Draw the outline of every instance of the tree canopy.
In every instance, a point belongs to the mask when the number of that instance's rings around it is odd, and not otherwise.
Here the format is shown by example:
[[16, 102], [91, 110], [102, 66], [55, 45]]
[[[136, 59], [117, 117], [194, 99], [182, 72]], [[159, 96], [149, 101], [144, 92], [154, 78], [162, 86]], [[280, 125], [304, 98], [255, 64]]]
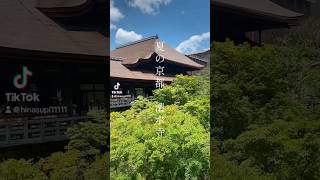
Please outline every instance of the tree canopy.
[[[180, 75], [174, 80], [172, 84], [160, 89], [154, 91], [155, 97], [151, 100], [145, 99], [141, 97], [133, 103], [132, 108], [124, 112], [113, 112], [111, 115], [111, 144], [110, 148], [112, 177], [115, 179], [134, 179], [138, 178], [147, 179], [199, 179], [208, 177], [210, 160], [209, 153], [210, 140], [209, 127], [209, 114], [210, 108], [208, 81], [200, 77], [194, 76], [184, 76]], [[165, 104], [164, 110], [157, 113], [157, 108], [161, 102]], [[163, 136], [157, 136], [157, 130], [162, 127], [165, 131]], [[161, 116], [162, 124], [156, 123]]]
[[286, 36], [277, 39], [271, 44], [265, 44], [260, 47], [253, 47], [248, 44], [235, 45], [230, 41], [222, 43], [214, 42], [212, 49], [211, 76], [211, 88], [212, 114], [211, 118], [212, 136], [211, 158], [213, 163], [211, 171], [213, 179], [302, 179], [315, 180], [320, 178], [320, 143], [319, 89], [320, 75], [319, 63], [320, 57], [320, 47], [317, 39], [320, 32], [314, 28], [312, 34], [306, 29], [319, 27], [320, 21], [308, 20], [305, 25], [289, 32]]

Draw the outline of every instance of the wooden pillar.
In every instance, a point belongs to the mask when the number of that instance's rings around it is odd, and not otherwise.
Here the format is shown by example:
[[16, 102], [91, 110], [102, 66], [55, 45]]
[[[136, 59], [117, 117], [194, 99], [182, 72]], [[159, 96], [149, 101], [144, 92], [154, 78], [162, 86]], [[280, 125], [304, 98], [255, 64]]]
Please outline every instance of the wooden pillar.
[[262, 45], [262, 31], [260, 27], [259, 30], [259, 45]]

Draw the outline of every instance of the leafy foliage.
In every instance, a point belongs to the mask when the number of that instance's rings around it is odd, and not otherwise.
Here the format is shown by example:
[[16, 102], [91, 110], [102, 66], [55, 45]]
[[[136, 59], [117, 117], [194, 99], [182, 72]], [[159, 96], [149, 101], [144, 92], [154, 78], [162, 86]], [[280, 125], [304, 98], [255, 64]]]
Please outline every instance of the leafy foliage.
[[47, 179], [43, 172], [40, 171], [37, 167], [33, 166], [31, 162], [22, 159], [20, 160], [10, 159], [6, 161], [1, 163], [0, 166], [0, 175], [1, 179], [12, 180], [24, 180], [28, 179], [37, 180], [43, 180]]
[[[194, 76], [178, 76], [176, 80], [173, 84], [155, 92], [156, 95], [153, 100], [147, 99], [140, 97], [135, 101], [130, 109], [124, 112], [114, 112], [111, 116], [111, 178], [114, 179], [160, 179], [199, 179], [208, 178], [209, 162], [209, 113], [210, 109], [209, 94], [209, 82], [208, 77]], [[88, 112], [91, 121], [79, 124], [68, 130], [70, 141], [65, 148], [66, 152], [57, 152], [52, 154], [48, 157], [40, 159], [38, 162], [20, 161], [15, 162], [11, 165], [11, 161], [2, 162], [3, 167], [10, 166], [21, 166], [23, 170], [13, 173], [13, 179], [19, 179], [20, 177], [33, 179], [74, 180], [80, 179], [87, 180], [100, 180], [108, 179], [108, 163], [109, 158], [106, 152], [108, 148], [107, 141], [107, 133], [106, 115], [104, 111]], [[165, 133], [163, 137], [158, 137], [156, 133], [159, 127], [156, 122], [160, 116], [163, 118], [163, 126]], [[166, 99], [168, 100], [163, 112], [157, 112], [156, 109], [160, 102]], [[7, 176], [5, 171], [0, 171], [0, 175]], [[180, 93], [185, 94], [184, 99], [181, 100]]]
[[108, 147], [107, 143], [108, 135], [107, 128], [106, 115], [104, 111], [95, 111], [93, 112], [89, 112], [88, 115], [91, 119], [91, 121], [80, 124], [68, 130], [68, 133], [70, 137], [70, 141], [66, 148], [68, 150], [77, 150], [82, 153], [80, 155], [88, 160], [93, 159], [98, 155], [102, 154], [106, 151]]
[[27, 179], [34, 180], [44, 180], [48, 179], [53, 180], [104, 180], [108, 178], [108, 160], [106, 152], [107, 146], [107, 137], [105, 112], [101, 111], [87, 113], [91, 121], [80, 124], [68, 130], [68, 134], [70, 135], [70, 141], [66, 148], [66, 152], [57, 152], [52, 154], [48, 157], [40, 159], [38, 162], [34, 161], [18, 160], [8, 160], [0, 163], [0, 179], [17, 180], [23, 180]]
[[209, 98], [209, 79], [203, 76], [189, 76], [177, 75], [175, 80], [173, 81], [171, 85], [167, 86], [164, 86], [164, 88], [155, 90], [154, 93], [154, 98], [158, 101], [164, 103], [165, 105], [169, 105], [173, 104], [182, 105], [192, 100], [199, 98], [205, 98], [205, 97]]
[[103, 157], [96, 157], [96, 161], [95, 161], [90, 165], [88, 169], [85, 170], [84, 175], [85, 178], [83, 179], [92, 180], [104, 180], [108, 179], [109, 175], [108, 177], [109, 170], [108, 172], [109, 166], [108, 167], [109, 157], [108, 158], [107, 154], [105, 154], [101, 156]]
[[204, 174], [209, 165], [209, 137], [204, 128], [195, 117], [184, 113], [175, 105], [170, 105], [165, 108], [162, 117], [164, 122], [161, 127], [165, 128], [165, 135], [160, 138], [156, 133], [159, 126], [156, 122], [157, 119], [155, 106], [152, 106], [136, 114], [133, 109], [122, 114], [114, 112], [111, 116], [111, 142], [111, 168], [117, 172], [128, 173], [132, 178], [140, 175], [149, 179], [175, 179], [178, 177], [183, 177], [190, 178], [199, 177]]
[[225, 142], [226, 149], [227, 151], [226, 156], [240, 164], [245, 164], [259, 167], [261, 171], [270, 174], [274, 174], [275, 177], [286, 179], [294, 179], [298, 177], [301, 179], [315, 180], [320, 178], [319, 174], [320, 166], [320, 123], [317, 121], [308, 122], [302, 121], [288, 122], [282, 121], [278, 121], [269, 125], [248, 131], [242, 134], [236, 140], [229, 140]]
[[212, 114], [211, 118], [212, 138], [211, 156], [212, 162], [212, 176], [218, 179], [300, 179], [315, 180], [320, 178], [320, 168], [319, 164], [320, 152], [320, 127], [319, 105], [320, 71], [319, 66], [320, 52], [318, 38], [319, 33], [318, 29], [308, 29], [319, 27], [320, 21], [311, 20], [306, 22], [305, 26], [296, 29], [284, 37], [277, 39], [274, 44], [260, 47], [252, 47], [247, 44], [235, 46], [232, 42], [214, 43], [211, 67], [211, 86]]
[[245, 164], [238, 165], [238, 163], [228, 160], [223, 156], [216, 154], [212, 159], [213, 164], [211, 168], [212, 169], [211, 174], [211, 178], [213, 179], [234, 180], [276, 180], [275, 176], [269, 175], [265, 175], [261, 174], [261, 173], [257, 167], [250, 167]]
[[62, 152], [57, 152], [52, 154], [52, 155], [45, 159], [40, 160], [38, 164], [39, 164], [41, 170], [47, 174], [50, 179], [55, 180], [62, 180], [75, 179], [78, 177], [82, 177], [82, 169], [83, 171], [85, 165], [84, 161], [80, 158], [81, 155], [79, 151], [68, 151], [64, 153]]
[[[202, 86], [209, 85], [209, 82], [196, 76], [183, 76], [179, 75], [170, 86], [166, 86], [162, 89], [155, 90], [155, 95], [153, 100], [144, 99], [141, 97], [134, 102], [130, 110], [121, 113], [115, 112], [111, 114], [111, 164], [112, 179], [134, 179], [138, 178], [143, 179], [198, 179], [208, 177], [209, 163], [209, 129], [208, 131], [210, 105], [209, 98], [205, 99], [205, 96], [209, 97], [208, 88], [201, 88]], [[162, 102], [166, 105], [163, 111], [157, 113], [158, 102]], [[165, 131], [164, 136], [158, 136], [157, 131], [161, 126]], [[157, 121], [160, 116], [163, 122], [160, 126]]]

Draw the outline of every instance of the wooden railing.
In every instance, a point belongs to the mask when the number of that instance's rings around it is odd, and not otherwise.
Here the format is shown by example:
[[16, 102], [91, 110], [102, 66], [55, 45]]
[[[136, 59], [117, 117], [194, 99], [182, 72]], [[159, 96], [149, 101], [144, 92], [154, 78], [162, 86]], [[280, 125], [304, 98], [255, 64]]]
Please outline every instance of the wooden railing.
[[3, 120], [5, 121], [0, 121], [0, 148], [16, 146], [18, 145], [35, 144], [49, 142], [61, 141], [68, 140], [68, 137], [66, 133], [68, 128], [72, 127], [76, 124], [80, 122], [84, 122], [89, 119], [85, 116], [78, 116], [74, 117], [70, 117], [42, 118], [37, 119], [21, 118], [14, 118], [9, 121]]

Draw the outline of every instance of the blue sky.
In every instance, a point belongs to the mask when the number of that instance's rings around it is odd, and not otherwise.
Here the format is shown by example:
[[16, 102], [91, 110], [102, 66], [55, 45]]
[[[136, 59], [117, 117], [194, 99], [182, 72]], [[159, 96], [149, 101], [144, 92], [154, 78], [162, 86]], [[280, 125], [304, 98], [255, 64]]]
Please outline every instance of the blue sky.
[[188, 54], [196, 52], [200, 52], [209, 49], [210, 45], [210, 0], [111, 0], [110, 25], [110, 40], [111, 50], [120, 45], [147, 37], [158, 35], [165, 43], [181, 52]]

